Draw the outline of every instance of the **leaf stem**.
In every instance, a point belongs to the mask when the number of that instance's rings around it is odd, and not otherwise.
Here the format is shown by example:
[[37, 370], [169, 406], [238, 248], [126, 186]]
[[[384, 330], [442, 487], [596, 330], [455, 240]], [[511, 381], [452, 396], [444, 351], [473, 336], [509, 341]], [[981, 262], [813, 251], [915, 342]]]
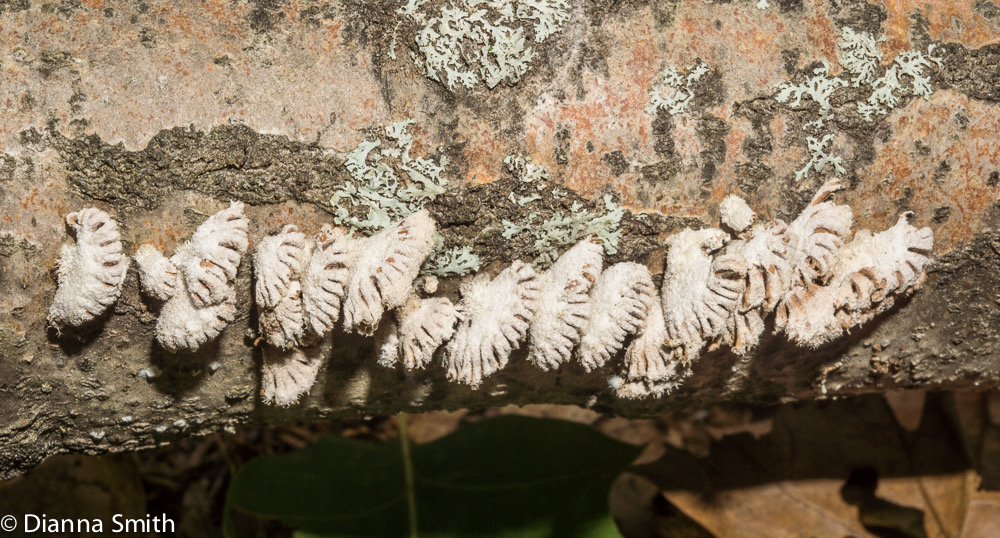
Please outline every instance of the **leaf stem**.
[[417, 513], [415, 499], [414, 477], [412, 461], [410, 450], [410, 442], [408, 436], [408, 414], [405, 412], [399, 412], [398, 419], [399, 435], [403, 461], [406, 486], [406, 497], [407, 503], [410, 538], [418, 538], [417, 521]]

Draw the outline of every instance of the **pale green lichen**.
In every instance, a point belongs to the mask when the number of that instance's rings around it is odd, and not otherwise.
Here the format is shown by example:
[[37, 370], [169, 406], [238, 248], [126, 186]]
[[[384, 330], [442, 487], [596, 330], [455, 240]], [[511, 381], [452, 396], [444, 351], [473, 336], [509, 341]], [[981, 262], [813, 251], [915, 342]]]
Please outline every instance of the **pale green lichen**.
[[814, 76], [799, 84], [788, 82], [783, 83], [778, 87], [779, 91], [775, 98], [779, 102], [786, 103], [796, 107], [801, 106], [803, 97], [808, 97], [818, 104], [820, 108], [820, 115], [818, 119], [806, 124], [806, 129], [815, 128], [821, 128], [832, 115], [832, 107], [830, 101], [830, 97], [837, 88], [849, 85], [843, 79], [828, 76], [830, 65], [824, 60], [821, 67], [814, 69]]
[[826, 147], [834, 138], [834, 134], [827, 134], [821, 140], [813, 137], [806, 137], [807, 147], [810, 153], [810, 159], [807, 163], [804, 168], [796, 172], [796, 181], [800, 181], [808, 177], [809, 170], [813, 170], [819, 173], [829, 164], [834, 168], [834, 171], [837, 176], [842, 176], [846, 171], [842, 165], [842, 158], [838, 156], [831, 156], [826, 153]]
[[649, 91], [650, 103], [646, 110], [649, 114], [655, 114], [659, 111], [664, 111], [671, 115], [676, 115], [686, 112], [689, 105], [695, 96], [693, 85], [711, 70], [705, 62], [699, 62], [682, 70], [674, 66], [667, 66], [660, 74], [658, 78]]
[[541, 180], [545, 180], [549, 178], [549, 172], [544, 166], [533, 163], [530, 157], [518, 156], [511, 155], [504, 159], [504, 164], [514, 177], [523, 182], [533, 182]]
[[463, 246], [444, 251], [436, 251], [421, 268], [421, 274], [441, 277], [462, 276], [479, 270], [481, 265], [479, 256], [468, 246]]
[[877, 70], [881, 67], [882, 53], [877, 46], [886, 40], [884, 36], [876, 38], [871, 34], [864, 32], [858, 32], [849, 27], [843, 27], [841, 34], [841, 40], [837, 43], [840, 50], [840, 64], [845, 70], [853, 75], [852, 83], [856, 88], [862, 84], [869, 84], [875, 80]]
[[[928, 100], [933, 91], [930, 85], [930, 79], [925, 70], [931, 67], [932, 62], [940, 66], [941, 58], [932, 56], [934, 45], [929, 46], [927, 56], [918, 50], [904, 51], [896, 57], [893, 64], [886, 70], [885, 74], [872, 82], [873, 91], [869, 98], [866, 102], [858, 104], [858, 112], [865, 117], [866, 121], [873, 122], [876, 116], [885, 115], [899, 104], [900, 95], [910, 95], [921, 96]], [[902, 82], [902, 75], [910, 77], [911, 85], [908, 89]]]
[[414, 63], [424, 71], [427, 77], [443, 84], [452, 91], [457, 85], [470, 89], [481, 81], [491, 89], [501, 83], [515, 84], [528, 71], [535, 52], [528, 44], [528, 28], [533, 33], [535, 42], [540, 43], [562, 28], [569, 19], [569, 6], [566, 0], [452, 0], [445, 4], [433, 15], [425, 9], [426, 0], [410, 0], [396, 12], [420, 24], [415, 38], [417, 52], [410, 55]]
[[625, 210], [616, 204], [610, 194], [603, 198], [606, 212], [600, 214], [591, 212], [583, 208], [580, 203], [574, 203], [569, 214], [558, 213], [538, 224], [533, 223], [539, 215], [532, 212], [523, 223], [519, 224], [503, 220], [503, 238], [510, 239], [521, 233], [528, 233], [534, 239], [533, 250], [536, 255], [535, 266], [546, 267], [554, 262], [559, 255], [559, 251], [574, 244], [583, 238], [592, 234], [602, 239], [605, 252], [610, 255], [617, 253], [619, 241], [621, 237], [620, 223]]
[[[347, 155], [344, 165], [352, 179], [336, 186], [330, 203], [334, 211], [334, 223], [370, 235], [386, 228], [422, 208], [427, 202], [443, 192], [447, 181], [441, 176], [449, 161], [442, 154], [434, 160], [409, 155], [413, 141], [408, 129], [414, 120], [409, 120], [388, 125], [385, 129], [385, 138], [390, 139], [384, 146], [382, 140], [363, 141], [357, 148]], [[367, 209], [364, 219], [353, 216], [348, 206], [360, 206]]]

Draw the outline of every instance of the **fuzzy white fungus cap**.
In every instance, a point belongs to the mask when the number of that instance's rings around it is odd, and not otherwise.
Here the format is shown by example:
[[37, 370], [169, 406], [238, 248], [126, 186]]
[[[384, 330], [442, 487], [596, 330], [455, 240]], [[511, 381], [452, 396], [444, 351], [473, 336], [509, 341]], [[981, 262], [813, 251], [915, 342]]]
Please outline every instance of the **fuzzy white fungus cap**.
[[407, 370], [425, 367], [430, 363], [436, 350], [455, 333], [455, 324], [461, 319], [461, 314], [448, 298], [440, 297], [421, 299], [414, 296], [395, 314], [399, 322], [393, 321], [388, 331], [382, 331], [381, 327], [376, 333], [377, 346], [379, 350], [379, 364], [390, 368], [400, 361]]
[[263, 351], [263, 360], [261, 378], [261, 393], [263, 402], [283, 406], [289, 406], [297, 403], [300, 398], [309, 391], [314, 384], [322, 362], [322, 352], [319, 346], [281, 350], [265, 347]]
[[831, 180], [824, 184], [804, 211], [788, 225], [786, 233], [788, 240], [788, 258], [792, 271], [792, 286], [806, 286], [812, 283], [826, 281], [834, 265], [839, 258], [839, 252], [843, 244], [843, 239], [849, 235], [853, 216], [850, 207], [835, 204], [828, 201], [832, 194], [843, 187], [837, 180]]
[[601, 273], [591, 292], [589, 304], [590, 315], [577, 349], [577, 357], [587, 372], [602, 367], [621, 350], [627, 337], [642, 329], [651, 305], [657, 301], [657, 294], [649, 271], [646, 266], [637, 263], [623, 262], [612, 266]]
[[123, 252], [118, 224], [105, 212], [96, 208], [86, 208], [66, 215], [66, 222], [75, 235], [75, 243], [62, 245], [57, 272], [57, 291], [49, 309], [48, 323], [58, 329], [65, 326], [79, 326], [98, 317], [119, 298], [129, 263]]
[[343, 324], [346, 331], [358, 331], [364, 334], [371, 334], [377, 327], [385, 309], [402, 306], [413, 292], [412, 282], [417, 277], [421, 265], [433, 250], [433, 237], [436, 225], [426, 210], [421, 210], [405, 218], [395, 226], [368, 238], [351, 241], [349, 251], [350, 271], [343, 311]]
[[579, 242], [561, 256], [556, 261], [539, 279], [541, 291], [537, 310], [531, 320], [528, 332], [528, 360], [544, 370], [554, 369], [570, 359], [573, 349], [580, 340], [590, 314], [589, 297], [588, 293], [600, 274], [603, 262], [603, 247], [600, 239], [593, 236]]
[[244, 213], [244, 203], [232, 201], [229, 207], [214, 214], [201, 224], [188, 242], [178, 249], [176, 258], [180, 260], [178, 266], [186, 281], [187, 289], [195, 306], [202, 307], [219, 304], [227, 300], [231, 283], [235, 278], [242, 255], [246, 253], [248, 246], [248, 232], [249, 222]]
[[724, 253], [713, 257], [725, 244], [729, 234], [717, 229], [691, 230], [687, 229], [667, 239], [668, 249], [661, 298], [668, 337], [672, 346], [680, 347], [685, 361], [696, 360], [707, 339], [715, 338], [725, 330], [727, 320], [731, 312], [735, 311], [745, 287], [746, 262], [738, 255]]
[[218, 304], [206, 307], [197, 307], [183, 285], [185, 279], [181, 279], [182, 287], [176, 295], [166, 302], [160, 312], [155, 331], [157, 341], [168, 351], [187, 351], [196, 350], [206, 343], [215, 339], [236, 316], [235, 293], [232, 288], [228, 288], [228, 295]]
[[748, 229], [754, 222], [756, 214], [743, 199], [736, 195], [729, 195], [724, 198], [719, 207], [720, 215], [720, 220], [723, 225], [736, 232], [740, 233]]
[[933, 247], [933, 234], [930, 228], [917, 229], [908, 222], [912, 214], [908, 212], [901, 215], [894, 226], [878, 234], [865, 230], [857, 233], [853, 241], [844, 247], [831, 279], [826, 285], [813, 285], [790, 294], [782, 301], [777, 310], [776, 327], [785, 332], [792, 341], [800, 345], [815, 348], [840, 336], [847, 330], [870, 320], [893, 305], [896, 297], [910, 294], [922, 284], [925, 278], [924, 270], [930, 261], [928, 256]]
[[248, 221], [243, 212], [244, 206], [241, 202], [232, 202], [229, 207], [214, 214], [199, 226], [189, 241], [176, 250], [174, 255], [166, 259], [150, 245], [144, 245], [137, 251], [137, 263], [143, 288], [152, 296], [166, 301], [160, 313], [155, 331], [158, 342], [169, 351], [194, 350], [217, 337], [236, 316], [235, 291], [232, 285], [242, 256], [248, 247], [247, 231]]
[[255, 295], [260, 314], [259, 321], [261, 332], [269, 343], [280, 348], [285, 349], [299, 345], [304, 332], [305, 320], [302, 304], [302, 293], [299, 278], [309, 256], [309, 250], [305, 234], [299, 232], [294, 225], [286, 225], [280, 233], [267, 237], [260, 241], [254, 260], [254, 267], [257, 279]]
[[340, 316], [341, 303], [343, 299], [350, 272], [348, 268], [348, 238], [340, 231], [325, 224], [314, 237], [315, 247], [302, 279], [303, 305], [307, 326], [318, 336], [322, 336], [331, 330]]
[[738, 356], [746, 356], [755, 349], [764, 330], [764, 316], [775, 308], [779, 299], [788, 291], [791, 279], [791, 267], [787, 260], [788, 254], [786, 226], [780, 220], [761, 225], [755, 225], [746, 235], [748, 239], [731, 241], [723, 251], [745, 261], [745, 286], [738, 307], [729, 313], [725, 328], [709, 345], [709, 351], [724, 345], [729, 346]]
[[516, 349], [525, 336], [532, 318], [537, 309], [541, 291], [537, 276], [530, 265], [518, 260], [491, 280], [484, 272], [478, 275], [462, 289], [462, 302], [458, 306], [463, 318], [445, 349], [444, 361], [448, 379], [476, 387], [481, 384], [484, 378], [505, 367], [512, 351]]
[[652, 301], [644, 325], [625, 351], [625, 375], [615, 376], [609, 379], [609, 384], [618, 396], [628, 398], [641, 398], [651, 396], [659, 396], [674, 389], [687, 375], [689, 368], [680, 353], [680, 349], [668, 347], [664, 313], [661, 305], [656, 301]]
[[175, 295], [181, 286], [179, 271], [172, 261], [148, 243], [140, 246], [134, 255], [134, 259], [138, 268], [140, 276], [140, 281], [143, 291], [150, 296], [161, 301], [166, 301]]

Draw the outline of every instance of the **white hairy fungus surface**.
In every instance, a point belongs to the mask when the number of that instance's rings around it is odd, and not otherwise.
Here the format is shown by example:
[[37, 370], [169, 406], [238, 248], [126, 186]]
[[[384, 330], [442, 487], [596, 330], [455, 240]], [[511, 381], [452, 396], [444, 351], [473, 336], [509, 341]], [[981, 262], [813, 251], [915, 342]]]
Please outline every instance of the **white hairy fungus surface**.
[[377, 347], [379, 351], [379, 364], [388, 367], [392, 367], [401, 360], [404, 367], [409, 370], [426, 367], [431, 361], [436, 350], [455, 333], [455, 324], [461, 319], [461, 315], [449, 299], [441, 297], [421, 299], [414, 296], [410, 298], [406, 305], [396, 312], [396, 319], [386, 326], [390, 328], [384, 332], [381, 326], [376, 333]]
[[244, 213], [244, 205], [240, 202], [232, 202], [228, 208], [214, 214], [200, 225], [190, 240], [179, 249], [175, 257], [181, 260], [178, 266], [185, 278], [187, 289], [195, 306], [202, 307], [219, 304], [225, 301], [229, 294], [230, 284], [235, 278], [242, 255], [247, 251], [249, 222]]
[[278, 234], [269, 236], [261, 240], [254, 258], [254, 266], [256, 277], [255, 295], [259, 312], [259, 325], [262, 333], [268, 343], [283, 349], [298, 346], [304, 333], [305, 319], [302, 303], [302, 291], [299, 279], [306, 264], [311, 249], [304, 234], [298, 231], [294, 225], [286, 225]]
[[195, 350], [219, 336], [226, 326], [236, 318], [235, 293], [231, 287], [226, 288], [228, 294], [220, 303], [205, 307], [197, 307], [187, 292], [184, 279], [180, 279], [182, 286], [178, 293], [164, 304], [159, 316], [155, 331], [157, 341], [166, 349], [170, 351]]
[[812, 283], [825, 281], [839, 258], [839, 252], [843, 244], [843, 238], [849, 236], [853, 215], [850, 207], [835, 204], [826, 200], [834, 193], [843, 187], [840, 183], [834, 180], [823, 185], [810, 203], [800, 215], [788, 225], [786, 233], [789, 249], [789, 262], [792, 268], [792, 286], [805, 286]]
[[98, 317], [119, 297], [129, 263], [123, 252], [117, 223], [105, 212], [96, 208], [86, 208], [66, 215], [66, 222], [75, 235], [75, 243], [62, 245], [57, 272], [57, 290], [48, 314], [48, 323], [58, 329], [65, 326], [79, 326]]
[[718, 229], [691, 230], [687, 229], [667, 239], [668, 250], [661, 297], [667, 334], [672, 346], [681, 347], [681, 358], [687, 362], [696, 359], [707, 340], [716, 337], [725, 330], [729, 316], [737, 307], [745, 286], [745, 261], [736, 253], [722, 253], [717, 256], [712, 255], [723, 247], [729, 235]]
[[601, 240], [593, 236], [579, 242], [561, 256], [556, 261], [539, 279], [541, 291], [537, 310], [531, 320], [528, 333], [528, 360], [544, 370], [554, 369], [570, 359], [573, 349], [580, 340], [590, 314], [589, 292], [601, 272], [603, 261]]
[[793, 273], [789, 252], [787, 225], [778, 219], [753, 228], [745, 241], [738, 241], [731, 243], [731, 247], [743, 257], [747, 265], [746, 289], [744, 293], [740, 310], [760, 309], [767, 313], [773, 311], [780, 299], [790, 287]]
[[194, 350], [218, 336], [236, 316], [235, 293], [232, 284], [242, 257], [248, 246], [248, 221], [244, 214], [244, 204], [233, 201], [229, 207], [213, 215], [200, 225], [188, 242], [183, 245], [167, 261], [149, 245], [142, 245], [136, 255], [142, 284], [149, 294], [161, 299], [167, 299], [160, 313], [155, 331], [157, 339], [163, 347], [171, 351]]
[[663, 308], [658, 301], [652, 301], [643, 326], [625, 352], [625, 375], [611, 377], [608, 383], [618, 396], [628, 398], [641, 398], [651, 396], [659, 396], [676, 388], [689, 372], [688, 364], [679, 356], [681, 349], [668, 347], [668, 336]]
[[151, 245], [143, 244], [134, 255], [134, 259], [139, 270], [142, 289], [148, 295], [160, 301], [166, 301], [176, 294], [181, 285], [179, 271], [174, 263]]
[[258, 308], [267, 309], [275, 308], [287, 294], [292, 282], [298, 280], [303, 270], [307, 257], [306, 236], [293, 225], [285, 225], [280, 233], [266, 237], [259, 242], [254, 258], [254, 268], [256, 280], [255, 296]]
[[644, 265], [628, 262], [623, 262], [612, 266], [600, 274], [591, 292], [589, 304], [590, 308], [590, 316], [576, 353], [584, 368], [589, 371], [602, 367], [624, 346], [625, 339], [642, 328], [652, 304], [657, 301], [657, 296], [650, 272]]
[[375, 342], [378, 364], [387, 368], [393, 368], [399, 361], [399, 326], [393, 314], [391, 313], [383, 318], [373, 335]]
[[737, 233], [741, 233], [751, 226], [754, 220], [757, 216], [744, 199], [734, 194], [724, 197], [719, 205], [719, 220], [722, 221], [722, 225]]
[[405, 218], [395, 226], [368, 238], [351, 241], [349, 250], [350, 272], [344, 305], [343, 322], [345, 331], [358, 331], [364, 334], [372, 334], [386, 309], [402, 306], [413, 292], [412, 284], [425, 260], [433, 250], [435, 224], [426, 210], [421, 210]]
[[293, 280], [288, 286], [284, 294], [273, 307], [259, 310], [259, 325], [261, 333], [269, 344], [282, 349], [286, 349], [301, 345], [305, 330], [305, 316], [303, 311], [301, 286], [299, 280]]
[[329, 332], [340, 317], [341, 304], [344, 297], [349, 276], [348, 238], [340, 231], [325, 224], [314, 237], [315, 246], [301, 281], [303, 297], [303, 306], [307, 325], [315, 335], [322, 336]]
[[518, 260], [491, 280], [484, 272], [478, 275], [462, 289], [462, 301], [458, 307], [463, 318], [445, 349], [444, 361], [448, 379], [473, 386], [479, 386], [483, 379], [505, 366], [512, 352], [524, 338], [531, 320], [538, 307], [541, 289], [537, 276], [530, 265]]
[[281, 350], [265, 347], [263, 351], [263, 359], [261, 381], [261, 392], [263, 403], [289, 406], [297, 403], [301, 396], [307, 393], [314, 384], [322, 362], [322, 352], [319, 346]]
[[921, 285], [925, 278], [924, 270], [929, 262], [928, 256], [933, 246], [933, 234], [930, 228], [917, 229], [907, 222], [912, 213], [904, 213], [893, 227], [878, 234], [865, 230], [858, 232], [853, 241], [844, 247], [831, 279], [826, 285], [813, 285], [797, 291], [784, 298], [777, 311], [776, 326], [797, 344], [815, 348], [838, 337], [851, 328], [866, 322], [893, 305], [896, 297], [910, 294]]

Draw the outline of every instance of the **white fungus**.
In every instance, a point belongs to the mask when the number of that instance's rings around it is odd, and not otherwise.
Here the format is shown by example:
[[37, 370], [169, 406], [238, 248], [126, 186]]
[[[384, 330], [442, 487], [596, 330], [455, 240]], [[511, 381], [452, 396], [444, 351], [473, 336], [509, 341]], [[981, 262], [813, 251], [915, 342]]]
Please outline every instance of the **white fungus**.
[[608, 384], [620, 397], [639, 398], [650, 396], [659, 396], [674, 389], [687, 374], [689, 370], [689, 363], [679, 348], [668, 347], [668, 339], [663, 308], [657, 301], [652, 301], [643, 326], [626, 350], [625, 357], [625, 371], [623, 375], [611, 377]]
[[66, 215], [66, 222], [75, 237], [75, 243], [62, 245], [57, 272], [57, 290], [49, 310], [48, 323], [60, 330], [64, 326], [79, 326], [98, 317], [119, 297], [128, 266], [128, 258], [123, 254], [118, 225], [107, 213], [96, 208], [86, 208]]
[[388, 331], [376, 331], [376, 339], [379, 352], [379, 363], [389, 368], [401, 361], [404, 367], [409, 370], [426, 367], [431, 361], [434, 353], [455, 331], [455, 325], [462, 318], [457, 309], [448, 298], [438, 297], [420, 299], [414, 296], [400, 309], [396, 312], [397, 321], [390, 323]]
[[261, 381], [261, 395], [264, 403], [286, 406], [293, 405], [305, 394], [309, 391], [314, 384], [322, 362], [322, 352], [320, 346], [312, 346], [303, 348], [293, 348], [289, 350], [283, 350], [267, 347], [263, 348], [263, 359]]
[[588, 293], [602, 270], [603, 258], [603, 247], [596, 235], [581, 241], [566, 252], [539, 278], [541, 291], [537, 310], [531, 320], [528, 332], [528, 361], [545, 370], [555, 369], [569, 360], [573, 349], [579, 341], [587, 322], [590, 312]]
[[744, 290], [737, 306], [728, 317], [725, 330], [708, 346], [711, 351], [722, 345], [730, 346], [737, 355], [744, 356], [750, 353], [757, 345], [764, 330], [764, 316], [775, 308], [779, 299], [784, 296], [790, 284], [792, 271], [788, 259], [788, 249], [785, 224], [779, 220], [752, 227], [744, 239], [731, 241], [723, 252], [732, 253], [744, 260], [745, 282]]
[[792, 270], [792, 286], [803, 286], [815, 282], [824, 282], [839, 257], [839, 251], [843, 244], [843, 238], [849, 235], [853, 215], [849, 207], [832, 203], [828, 201], [832, 194], [843, 187], [838, 181], [832, 180], [823, 185], [803, 212], [788, 225], [786, 233], [789, 249], [789, 260]]
[[308, 327], [318, 336], [322, 336], [329, 332], [340, 317], [340, 309], [349, 275], [348, 262], [348, 240], [340, 230], [324, 225], [314, 237], [315, 247], [302, 279], [303, 305]]
[[373, 333], [386, 309], [402, 306], [413, 292], [412, 283], [418, 274], [421, 266], [433, 249], [433, 235], [435, 231], [435, 224], [426, 210], [421, 210], [405, 218], [395, 226], [366, 239], [351, 240], [349, 251], [349, 264], [350, 272], [343, 309], [343, 324], [346, 331], [356, 331], [369, 335]]
[[247, 235], [249, 223], [244, 214], [244, 205], [239, 202], [232, 202], [229, 207], [214, 214], [201, 224], [188, 242], [181, 247], [174, 256], [180, 263], [175, 262], [183, 274], [187, 289], [195, 306], [200, 307], [219, 304], [227, 300], [231, 283], [235, 278], [241, 258], [248, 248], [248, 239]]
[[756, 214], [743, 199], [735, 195], [729, 195], [724, 198], [719, 207], [720, 215], [720, 220], [723, 225], [736, 232], [741, 233], [748, 229], [754, 222]]
[[680, 347], [684, 361], [691, 361], [697, 358], [706, 340], [717, 336], [725, 330], [730, 313], [735, 310], [745, 287], [743, 276], [746, 272], [745, 261], [736, 253], [723, 253], [713, 257], [724, 245], [729, 235], [718, 229], [691, 230], [687, 229], [667, 239], [668, 250], [661, 297], [667, 334], [672, 346]]
[[812, 285], [789, 294], [779, 305], [776, 318], [776, 327], [785, 332], [792, 341], [800, 345], [815, 348], [838, 337], [851, 328], [866, 322], [893, 305], [896, 297], [910, 294], [921, 285], [925, 277], [924, 269], [929, 262], [928, 256], [933, 246], [933, 235], [930, 228], [917, 229], [907, 222], [912, 213], [904, 213], [893, 227], [878, 234], [865, 230], [858, 232], [853, 240], [843, 250], [829, 282], [824, 285]]
[[256, 280], [255, 296], [259, 313], [259, 323], [261, 332], [269, 344], [285, 349], [299, 345], [304, 331], [305, 321], [302, 304], [302, 292], [299, 280], [309, 255], [305, 233], [300, 233], [294, 225], [286, 225], [279, 234], [269, 236], [261, 240], [254, 258], [254, 265]]
[[143, 291], [148, 295], [160, 301], [166, 301], [176, 294], [181, 285], [179, 272], [174, 263], [151, 245], [145, 243], [135, 252], [134, 259], [142, 276], [140, 280]]
[[524, 338], [531, 320], [538, 307], [540, 284], [534, 271], [529, 264], [517, 260], [492, 280], [483, 272], [462, 288], [462, 301], [458, 308], [464, 318], [459, 324], [453, 336], [446, 346], [444, 360], [448, 379], [473, 386], [479, 386], [483, 379], [505, 366], [511, 353]]
[[235, 293], [230, 287], [228, 297], [223, 298], [222, 303], [200, 308], [195, 305], [183, 285], [181, 291], [165, 303], [160, 312], [155, 331], [158, 342], [169, 351], [195, 350], [211, 340], [215, 339], [236, 316]]
[[583, 332], [577, 352], [580, 362], [587, 371], [602, 367], [623, 347], [626, 338], [640, 330], [643, 326], [652, 303], [657, 302], [657, 294], [649, 271], [644, 265], [628, 262], [614, 265], [602, 272], [592, 290], [589, 303], [590, 311], [589, 319]]
[[149, 245], [143, 245], [136, 254], [142, 286], [151, 296], [167, 300], [160, 313], [155, 330], [157, 339], [162, 346], [170, 351], [193, 350], [218, 336], [236, 317], [235, 292], [232, 285], [242, 256], [248, 247], [247, 229], [249, 224], [243, 212], [244, 206], [239, 202], [232, 202], [229, 207], [213, 215], [200, 225], [189, 241], [183, 245], [168, 260]]

